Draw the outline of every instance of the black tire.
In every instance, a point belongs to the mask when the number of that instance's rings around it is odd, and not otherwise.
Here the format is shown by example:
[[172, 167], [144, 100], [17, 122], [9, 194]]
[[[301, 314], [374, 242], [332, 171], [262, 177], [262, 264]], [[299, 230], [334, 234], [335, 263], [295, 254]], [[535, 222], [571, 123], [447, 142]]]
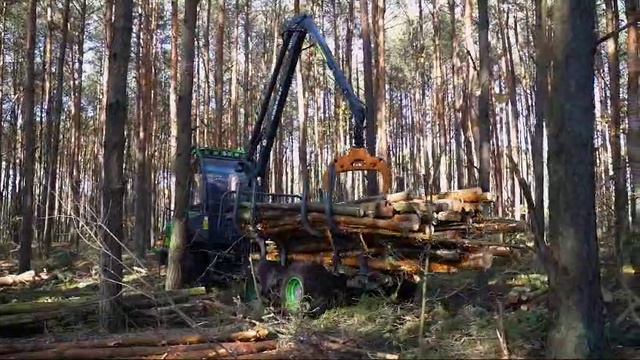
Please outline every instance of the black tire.
[[[258, 290], [262, 298], [274, 304], [278, 304], [280, 300], [280, 289], [283, 273], [283, 268], [276, 262], [261, 260], [255, 268], [255, 274], [258, 285]], [[253, 281], [252, 274], [248, 274], [249, 281]]]
[[308, 315], [313, 317], [321, 315], [333, 304], [338, 292], [342, 291], [341, 280], [328, 271], [321, 265], [312, 263], [294, 262], [286, 270], [282, 279], [280, 295], [282, 308], [286, 313], [295, 314]]

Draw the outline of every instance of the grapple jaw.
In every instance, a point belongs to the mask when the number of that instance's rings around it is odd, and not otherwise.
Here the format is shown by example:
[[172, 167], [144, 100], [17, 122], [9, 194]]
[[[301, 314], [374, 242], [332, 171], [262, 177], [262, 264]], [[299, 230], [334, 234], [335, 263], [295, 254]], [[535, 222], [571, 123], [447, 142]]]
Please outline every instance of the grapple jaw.
[[[336, 175], [340, 173], [356, 171], [377, 171], [382, 177], [381, 193], [388, 193], [391, 186], [392, 177], [391, 170], [386, 161], [382, 158], [370, 155], [365, 148], [353, 147], [349, 149], [347, 154], [334, 158], [332, 165], [334, 166]], [[330, 172], [326, 171], [323, 178], [323, 190], [328, 191], [331, 184]]]

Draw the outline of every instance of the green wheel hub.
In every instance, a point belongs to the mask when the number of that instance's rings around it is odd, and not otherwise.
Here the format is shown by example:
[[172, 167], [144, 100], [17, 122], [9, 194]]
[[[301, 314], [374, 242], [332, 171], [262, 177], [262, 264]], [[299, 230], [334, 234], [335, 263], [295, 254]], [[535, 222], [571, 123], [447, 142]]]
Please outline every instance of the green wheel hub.
[[304, 297], [304, 288], [303, 283], [301, 279], [297, 277], [290, 277], [285, 285], [284, 304], [285, 309], [292, 312], [296, 312], [300, 311], [302, 302]]

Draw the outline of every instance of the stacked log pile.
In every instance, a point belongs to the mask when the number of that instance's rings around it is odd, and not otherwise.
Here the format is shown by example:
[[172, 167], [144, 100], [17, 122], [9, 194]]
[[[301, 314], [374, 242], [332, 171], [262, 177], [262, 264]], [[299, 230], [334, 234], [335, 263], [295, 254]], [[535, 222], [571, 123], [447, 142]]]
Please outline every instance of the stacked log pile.
[[[339, 230], [338, 234], [330, 232], [324, 202], [311, 202], [307, 204], [307, 220], [315, 235], [305, 229], [301, 203], [242, 203], [239, 216], [246, 230], [272, 241], [278, 246], [286, 246], [290, 259], [301, 261], [316, 261], [330, 266], [332, 262], [332, 251], [338, 243], [343, 254], [341, 264], [359, 263], [357, 255], [363, 251], [370, 255], [383, 255], [385, 260], [370, 259], [368, 267], [384, 271], [400, 271], [417, 273], [421, 267], [416, 252], [431, 243], [431, 270], [441, 272], [454, 272], [460, 269], [485, 269], [490, 267], [493, 256], [507, 256], [511, 254], [512, 246], [486, 240], [487, 235], [521, 232], [525, 231], [525, 226], [522, 222], [506, 219], [488, 218], [482, 215], [484, 208], [496, 200], [492, 193], [483, 193], [480, 188], [470, 188], [427, 196], [415, 196], [410, 191], [365, 198], [350, 202], [333, 204], [331, 220]], [[271, 251], [267, 258], [278, 259], [278, 252]], [[393, 248], [395, 256], [387, 256], [389, 247]]]

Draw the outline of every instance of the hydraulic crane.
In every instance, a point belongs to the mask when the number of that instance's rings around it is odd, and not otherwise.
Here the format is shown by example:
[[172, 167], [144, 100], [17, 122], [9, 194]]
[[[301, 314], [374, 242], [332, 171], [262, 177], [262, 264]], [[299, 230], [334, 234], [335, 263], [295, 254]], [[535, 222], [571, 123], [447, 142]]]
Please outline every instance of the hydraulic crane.
[[[279, 51], [271, 77], [264, 92], [256, 123], [246, 150], [246, 158], [241, 170], [246, 174], [248, 179], [257, 180], [265, 176], [267, 165], [269, 161], [295, 71], [302, 52], [305, 39], [309, 38], [317, 47], [323, 56], [328, 67], [332, 73], [334, 80], [341, 91], [349, 107], [352, 117], [351, 135], [352, 141], [352, 147], [346, 155], [334, 159], [333, 166], [335, 173], [354, 171], [376, 171], [380, 173], [383, 181], [382, 192], [388, 192], [391, 180], [391, 171], [383, 159], [372, 156], [366, 151], [364, 139], [365, 115], [366, 111], [365, 106], [354, 92], [351, 85], [337, 63], [326, 41], [315, 24], [312, 17], [308, 15], [301, 15], [289, 21], [283, 34], [283, 42]], [[329, 171], [323, 180], [325, 191], [330, 191], [331, 185], [331, 174]]]

